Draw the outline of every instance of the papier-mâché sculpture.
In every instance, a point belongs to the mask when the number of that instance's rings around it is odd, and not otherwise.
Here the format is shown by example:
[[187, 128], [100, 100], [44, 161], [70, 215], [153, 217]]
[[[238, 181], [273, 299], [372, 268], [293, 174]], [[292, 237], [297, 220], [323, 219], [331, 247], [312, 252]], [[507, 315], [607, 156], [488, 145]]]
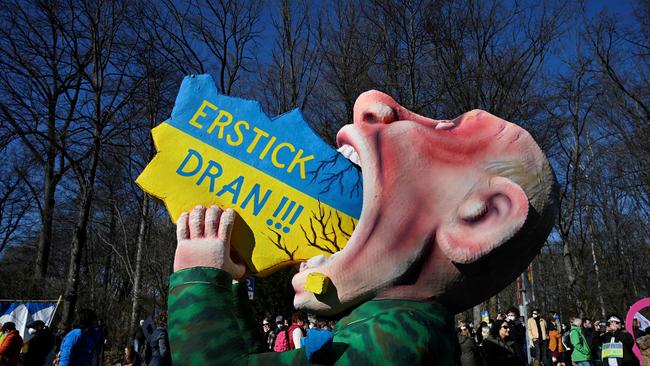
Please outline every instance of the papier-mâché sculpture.
[[[505, 287], [528, 265], [539, 250], [551, 229], [557, 209], [554, 175], [545, 156], [530, 134], [520, 127], [481, 110], [470, 111], [452, 120], [434, 120], [420, 116], [404, 108], [389, 96], [376, 90], [359, 95], [354, 107], [354, 123], [344, 127], [338, 132], [337, 145], [358, 155], [363, 177], [363, 207], [358, 225], [344, 249], [328, 258], [320, 256], [304, 263], [292, 282], [295, 292], [295, 308], [326, 315], [345, 314], [338, 323], [331, 342], [306, 342], [306, 347], [282, 353], [257, 353], [259, 349], [253, 342], [256, 325], [246, 322], [246, 303], [231, 290], [231, 278], [240, 279], [247, 269], [230, 256], [229, 231], [235, 219], [235, 211], [198, 207], [178, 219], [178, 244], [169, 295], [170, 337], [174, 362], [178, 364], [323, 364], [362, 365], [379, 364], [404, 365], [421, 364], [452, 365], [452, 315], [487, 298]], [[321, 294], [310, 293], [310, 280], [324, 286]]]

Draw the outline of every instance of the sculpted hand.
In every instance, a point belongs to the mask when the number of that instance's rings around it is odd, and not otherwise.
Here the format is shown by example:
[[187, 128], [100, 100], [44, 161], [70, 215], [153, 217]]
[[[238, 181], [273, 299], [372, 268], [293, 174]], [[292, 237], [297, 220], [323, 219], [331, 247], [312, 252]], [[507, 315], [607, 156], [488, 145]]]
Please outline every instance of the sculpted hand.
[[212, 206], [206, 209], [202, 206], [196, 206], [189, 214], [185, 212], [179, 218], [177, 222], [177, 239], [178, 243], [174, 263], [174, 271], [194, 267], [211, 267], [221, 269], [227, 272], [235, 279], [239, 279], [244, 276], [246, 268], [244, 265], [233, 261], [230, 252], [230, 238], [236, 215], [235, 211], [231, 209], [223, 211], [218, 206]]

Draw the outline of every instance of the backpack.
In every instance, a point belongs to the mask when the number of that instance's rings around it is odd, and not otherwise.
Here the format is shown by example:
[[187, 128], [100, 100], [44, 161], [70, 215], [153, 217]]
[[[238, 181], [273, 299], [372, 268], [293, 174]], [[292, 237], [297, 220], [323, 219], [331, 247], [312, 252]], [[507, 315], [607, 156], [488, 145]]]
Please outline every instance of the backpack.
[[290, 350], [290, 344], [288, 330], [287, 328], [284, 328], [276, 335], [275, 342], [273, 349], [276, 352], [282, 352]]

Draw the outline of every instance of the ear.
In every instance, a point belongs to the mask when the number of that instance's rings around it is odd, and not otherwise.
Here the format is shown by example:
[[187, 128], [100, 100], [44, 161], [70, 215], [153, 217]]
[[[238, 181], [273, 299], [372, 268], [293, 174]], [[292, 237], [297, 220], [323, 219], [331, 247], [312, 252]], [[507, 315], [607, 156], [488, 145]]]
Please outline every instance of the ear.
[[476, 261], [504, 243], [517, 233], [522, 227], [527, 217], [529, 205], [527, 196], [520, 186], [506, 178], [497, 176], [490, 179], [489, 184], [470, 194], [459, 206], [457, 212], [453, 214], [450, 220], [439, 227], [436, 241], [441, 249], [451, 261], [462, 264], [468, 264]]

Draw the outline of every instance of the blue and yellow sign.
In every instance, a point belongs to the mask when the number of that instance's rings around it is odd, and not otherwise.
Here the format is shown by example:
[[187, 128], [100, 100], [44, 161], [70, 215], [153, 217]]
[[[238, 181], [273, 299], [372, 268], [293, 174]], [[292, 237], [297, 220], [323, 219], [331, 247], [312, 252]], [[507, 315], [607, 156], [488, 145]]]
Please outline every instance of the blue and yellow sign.
[[137, 179], [137, 183], [148, 193], [164, 201], [174, 223], [180, 214], [199, 204], [207, 206], [212, 205], [235, 209], [242, 219], [234, 227], [232, 244], [253, 273], [266, 274], [285, 265], [308, 259], [319, 254], [333, 253], [343, 248], [353, 231], [360, 214], [362, 203], [361, 172], [345, 158], [314, 133], [297, 109], [273, 119], [265, 115], [257, 102], [218, 94], [210, 75], [187, 76], [183, 81], [170, 119], [155, 127], [152, 132], [157, 154]]

